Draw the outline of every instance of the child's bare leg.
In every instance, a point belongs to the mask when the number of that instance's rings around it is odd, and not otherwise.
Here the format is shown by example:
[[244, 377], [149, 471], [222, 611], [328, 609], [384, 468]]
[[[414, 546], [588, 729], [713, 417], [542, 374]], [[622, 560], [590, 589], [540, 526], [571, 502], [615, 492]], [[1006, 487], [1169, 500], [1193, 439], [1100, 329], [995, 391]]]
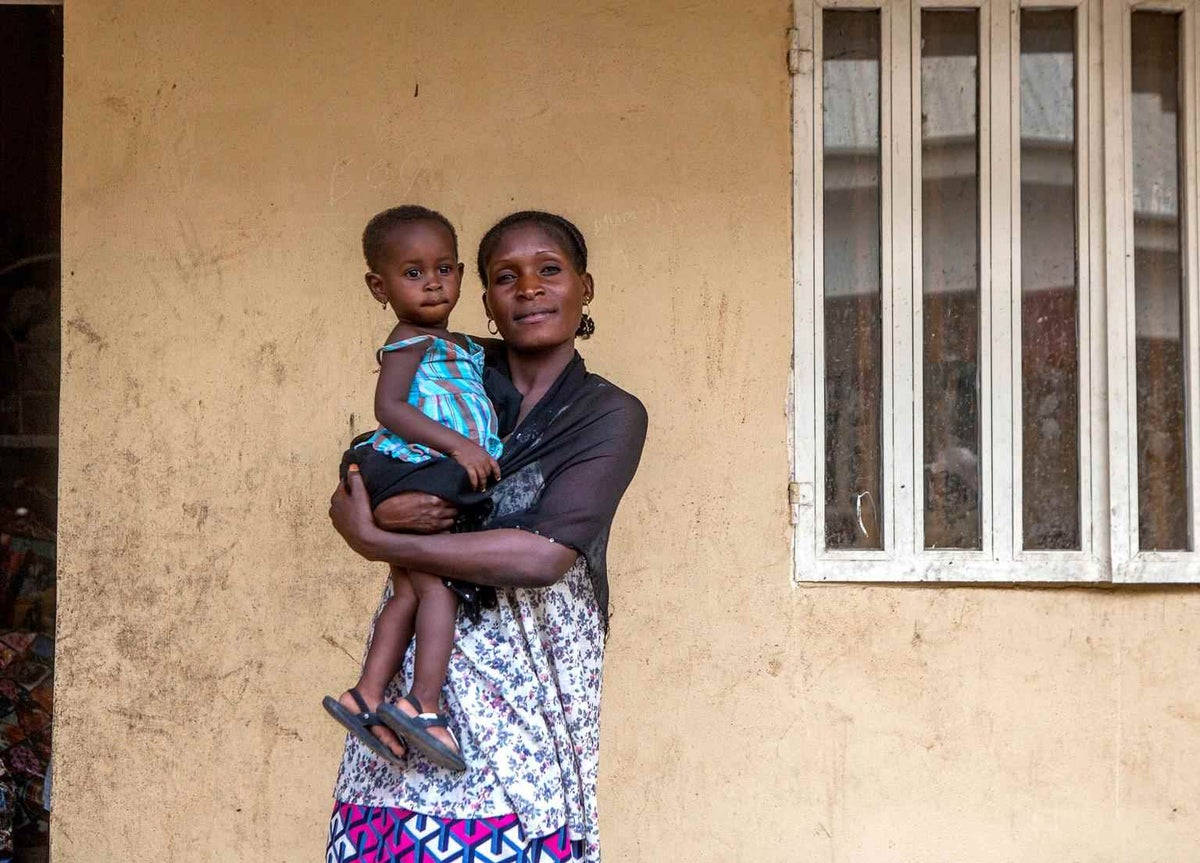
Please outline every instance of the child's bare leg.
[[[457, 596], [444, 584], [441, 578], [427, 573], [409, 571], [409, 577], [417, 596], [415, 669], [411, 694], [422, 704], [422, 712], [439, 712], [441, 691], [445, 682], [450, 655], [453, 648], [458, 602]], [[459, 750], [454, 740], [446, 728], [432, 727], [428, 732], [452, 750]], [[404, 699], [395, 706], [409, 715], [416, 715], [416, 710]]]
[[393, 596], [384, 606], [376, 622], [370, 648], [366, 654], [360, 679], [357, 685], [364, 696], [370, 695], [377, 699], [382, 698], [386, 687], [401, 669], [406, 649], [414, 634], [417, 597], [406, 570], [400, 567], [392, 567]]
[[[393, 595], [380, 612], [359, 681], [355, 686], [370, 710], [375, 711], [383, 699], [386, 687], [401, 668], [406, 649], [413, 636], [417, 606], [417, 597], [406, 569], [393, 566], [391, 572]], [[390, 749], [399, 756], [405, 755], [405, 747], [389, 728], [381, 725], [372, 727], [371, 731]], [[348, 690], [340, 696], [339, 701], [346, 708], [356, 713], [360, 710]]]

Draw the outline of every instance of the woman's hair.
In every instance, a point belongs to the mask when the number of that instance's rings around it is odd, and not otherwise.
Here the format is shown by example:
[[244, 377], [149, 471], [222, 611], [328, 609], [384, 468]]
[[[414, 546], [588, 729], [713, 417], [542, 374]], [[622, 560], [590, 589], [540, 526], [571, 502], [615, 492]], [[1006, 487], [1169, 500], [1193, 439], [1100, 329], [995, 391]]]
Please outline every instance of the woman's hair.
[[499, 221], [484, 235], [478, 247], [477, 266], [481, 281], [485, 289], [488, 285], [487, 272], [487, 263], [503, 235], [510, 229], [517, 226], [534, 225], [542, 229], [559, 243], [567, 254], [578, 274], [587, 271], [587, 248], [583, 235], [575, 225], [564, 217], [547, 212], [530, 210], [512, 213]]
[[384, 256], [387, 238], [392, 229], [400, 225], [426, 221], [433, 222], [442, 226], [448, 231], [452, 239], [455, 258], [458, 257], [457, 235], [454, 227], [446, 217], [438, 212], [419, 205], [402, 205], [387, 209], [373, 216], [364, 230], [362, 238], [363, 253], [368, 267], [373, 271], [377, 271]]

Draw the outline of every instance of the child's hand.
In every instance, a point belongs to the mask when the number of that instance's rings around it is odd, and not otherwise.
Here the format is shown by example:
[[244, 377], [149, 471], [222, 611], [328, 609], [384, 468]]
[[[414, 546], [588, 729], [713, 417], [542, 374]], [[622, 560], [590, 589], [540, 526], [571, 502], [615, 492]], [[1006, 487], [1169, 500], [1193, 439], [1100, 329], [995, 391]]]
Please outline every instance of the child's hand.
[[464, 442], [463, 446], [448, 454], [465, 469], [475, 491], [483, 491], [487, 486], [489, 477], [494, 477], [497, 482], [500, 478], [500, 471], [498, 463], [485, 449], [471, 442]]

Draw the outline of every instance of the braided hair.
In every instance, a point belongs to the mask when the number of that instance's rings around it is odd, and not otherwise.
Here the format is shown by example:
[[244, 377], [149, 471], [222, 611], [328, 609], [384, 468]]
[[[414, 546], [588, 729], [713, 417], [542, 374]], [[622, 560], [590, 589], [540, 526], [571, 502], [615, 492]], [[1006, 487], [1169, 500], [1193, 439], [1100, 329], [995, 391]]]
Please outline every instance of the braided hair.
[[575, 225], [564, 217], [543, 211], [530, 210], [512, 213], [499, 221], [484, 235], [479, 245], [477, 259], [478, 272], [484, 288], [488, 287], [487, 263], [504, 234], [510, 229], [517, 226], [532, 225], [537, 226], [558, 241], [570, 259], [576, 271], [581, 274], [587, 271], [587, 247], [583, 235]]
[[373, 216], [364, 230], [362, 238], [363, 253], [368, 267], [377, 273], [384, 258], [388, 234], [397, 226], [419, 222], [432, 222], [445, 228], [451, 236], [454, 248], [455, 259], [458, 257], [457, 233], [449, 220], [439, 212], [417, 205], [402, 205], [387, 209]]

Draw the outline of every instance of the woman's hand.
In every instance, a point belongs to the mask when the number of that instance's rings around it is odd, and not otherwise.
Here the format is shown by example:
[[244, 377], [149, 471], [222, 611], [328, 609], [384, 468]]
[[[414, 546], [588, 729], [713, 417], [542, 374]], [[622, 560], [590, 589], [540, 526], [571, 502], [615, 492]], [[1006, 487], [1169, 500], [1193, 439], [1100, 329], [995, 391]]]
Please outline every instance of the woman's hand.
[[364, 557], [372, 559], [372, 539], [381, 532], [372, 515], [369, 498], [357, 466], [350, 466], [347, 478], [348, 490], [340, 481], [330, 501], [329, 516], [334, 527], [352, 549]]
[[426, 534], [446, 532], [454, 525], [458, 512], [457, 508], [442, 498], [423, 492], [409, 491], [398, 494], [383, 501], [374, 510], [375, 524], [387, 531]]

